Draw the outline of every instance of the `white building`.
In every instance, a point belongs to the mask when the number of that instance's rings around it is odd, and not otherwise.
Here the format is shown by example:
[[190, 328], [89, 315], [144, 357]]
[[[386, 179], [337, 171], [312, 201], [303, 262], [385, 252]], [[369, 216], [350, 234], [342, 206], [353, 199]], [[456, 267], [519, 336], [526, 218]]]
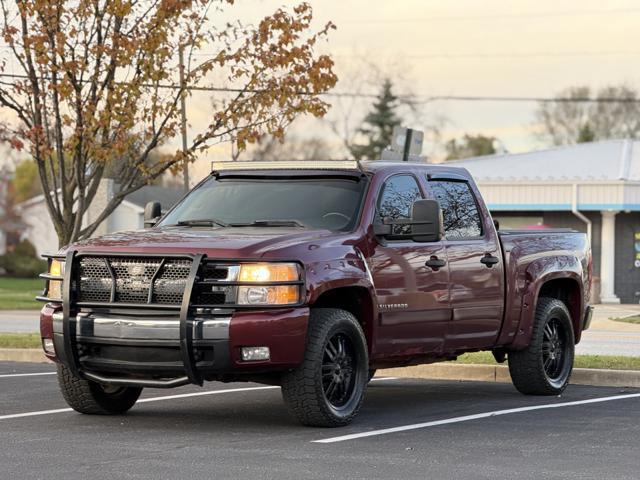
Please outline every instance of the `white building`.
[[492, 214], [505, 228], [519, 228], [530, 225], [542, 224], [554, 227], [568, 227], [589, 233], [594, 255], [594, 276], [599, 277], [601, 302], [639, 303], [640, 299], [640, 141], [612, 140], [575, 145], [519, 154], [508, 154], [479, 157], [452, 162], [450, 164], [467, 168], [475, 178]]
[[[146, 186], [141, 189], [129, 195], [97, 229], [94, 236], [120, 231], [135, 230], [143, 228], [144, 207], [148, 201], [160, 201], [163, 211], [171, 208], [185, 193], [180, 189], [157, 186]], [[24, 222], [27, 226], [23, 236], [33, 244], [39, 254], [58, 251], [58, 239], [52, 222], [49, 216], [43, 194], [21, 203], [18, 207]], [[112, 180], [103, 180], [83, 223], [88, 224], [102, 211], [107, 202], [113, 195], [115, 186]]]

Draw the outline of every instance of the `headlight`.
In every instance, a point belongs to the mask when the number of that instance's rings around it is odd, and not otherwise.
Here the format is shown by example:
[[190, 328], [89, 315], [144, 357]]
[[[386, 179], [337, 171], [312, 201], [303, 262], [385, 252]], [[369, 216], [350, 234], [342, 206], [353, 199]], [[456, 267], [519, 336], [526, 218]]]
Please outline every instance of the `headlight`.
[[242, 285], [238, 287], [238, 304], [243, 305], [290, 305], [300, 303], [300, 287], [299, 283], [295, 285], [263, 285], [266, 283], [299, 282], [300, 278], [300, 272], [297, 264], [291, 263], [258, 263], [254, 264], [241, 264], [238, 280], [244, 283], [253, 283], [257, 285]]
[[300, 277], [297, 265], [292, 263], [275, 263], [271, 264], [265, 263], [257, 263], [255, 264], [245, 264], [241, 265], [238, 280], [242, 282], [253, 282], [257, 283], [272, 282], [298, 281]]
[[[53, 299], [57, 299], [62, 300], [62, 280], [53, 280], [49, 279], [48, 282], [47, 297]], [[56, 259], [52, 259], [50, 263], [49, 270], [49, 275], [59, 277], [64, 277], [64, 262]]]

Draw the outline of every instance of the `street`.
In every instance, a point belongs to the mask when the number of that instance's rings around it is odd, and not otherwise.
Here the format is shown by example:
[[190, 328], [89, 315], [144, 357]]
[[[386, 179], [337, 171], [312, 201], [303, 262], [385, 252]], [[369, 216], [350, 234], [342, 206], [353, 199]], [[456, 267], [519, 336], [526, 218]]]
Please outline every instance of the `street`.
[[[592, 324], [590, 329], [584, 333], [582, 341], [576, 348], [576, 354], [607, 355], [640, 356], [640, 325], [612, 321], [608, 318], [622, 317], [635, 314], [640, 314], [640, 305], [596, 305]], [[0, 311], [0, 332], [18, 332], [23, 333], [39, 331], [39, 311]]]
[[170, 391], [146, 390], [138, 404], [125, 416], [106, 417], [81, 415], [68, 410], [57, 388], [53, 365], [0, 363], [0, 461], [2, 478], [236, 478], [276, 478], [280, 479], [321, 478], [476, 478], [638, 479], [637, 440], [640, 436], [640, 390], [570, 386], [562, 397], [524, 397], [506, 384], [376, 378], [369, 387], [361, 413], [351, 426], [339, 429], [316, 429], [299, 426], [288, 416], [277, 387], [249, 384], [206, 384], [204, 389], [188, 387]]
[[0, 333], [29, 333], [39, 331], [39, 311], [23, 310], [7, 310], [1, 311], [0, 309]]

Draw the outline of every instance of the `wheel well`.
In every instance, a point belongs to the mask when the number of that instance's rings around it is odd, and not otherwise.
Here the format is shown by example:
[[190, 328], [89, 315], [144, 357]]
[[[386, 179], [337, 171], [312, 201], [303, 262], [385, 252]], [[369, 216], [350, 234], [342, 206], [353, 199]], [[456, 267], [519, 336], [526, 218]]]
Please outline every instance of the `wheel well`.
[[543, 284], [539, 292], [538, 298], [543, 297], [555, 298], [563, 302], [567, 307], [571, 316], [574, 332], [576, 339], [580, 339], [581, 327], [581, 314], [582, 300], [580, 291], [580, 287], [577, 281], [569, 278], [551, 280]]
[[366, 288], [362, 287], [341, 287], [324, 292], [313, 304], [312, 307], [323, 308], [336, 308], [345, 310], [353, 314], [360, 324], [365, 334], [369, 351], [371, 351], [372, 345], [373, 311], [373, 305], [371, 296]]

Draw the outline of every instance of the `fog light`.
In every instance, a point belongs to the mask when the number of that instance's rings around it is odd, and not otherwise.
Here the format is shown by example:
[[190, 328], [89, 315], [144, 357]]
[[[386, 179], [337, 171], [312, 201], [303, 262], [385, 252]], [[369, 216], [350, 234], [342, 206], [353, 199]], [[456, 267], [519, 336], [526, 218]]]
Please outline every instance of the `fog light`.
[[44, 351], [49, 354], [54, 355], [55, 355], [55, 349], [53, 340], [49, 338], [44, 338], [42, 341]]
[[270, 359], [270, 352], [269, 347], [242, 347], [241, 351], [242, 353], [242, 361], [262, 361]]

